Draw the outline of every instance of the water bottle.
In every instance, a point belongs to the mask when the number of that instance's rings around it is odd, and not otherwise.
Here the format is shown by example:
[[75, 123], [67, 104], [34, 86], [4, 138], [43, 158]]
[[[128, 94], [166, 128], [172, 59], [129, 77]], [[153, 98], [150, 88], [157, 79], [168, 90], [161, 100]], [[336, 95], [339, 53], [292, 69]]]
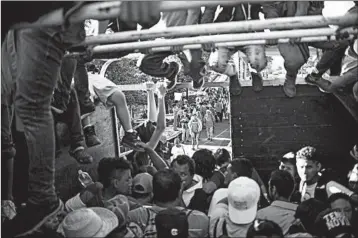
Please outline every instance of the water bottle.
[[84, 171], [80, 170], [78, 172], [78, 178], [81, 183], [83, 187], [85, 187], [89, 186], [89, 185], [94, 183], [91, 177], [87, 172], [82, 172]]

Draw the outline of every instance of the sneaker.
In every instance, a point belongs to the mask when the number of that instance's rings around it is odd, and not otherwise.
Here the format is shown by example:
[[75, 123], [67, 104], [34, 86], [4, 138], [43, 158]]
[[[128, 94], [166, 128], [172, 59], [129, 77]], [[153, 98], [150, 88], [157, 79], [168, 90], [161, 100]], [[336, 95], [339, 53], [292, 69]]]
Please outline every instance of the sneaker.
[[197, 80], [193, 80], [192, 82], [192, 85], [194, 90], [200, 90], [203, 86], [205, 82], [205, 77], [202, 77]]
[[88, 148], [96, 146], [101, 144], [101, 142], [97, 136], [95, 132], [95, 129], [93, 125], [92, 126], [88, 126], [83, 129], [85, 138], [86, 145]]
[[26, 207], [18, 211], [17, 215], [11, 220], [5, 221], [2, 225], [2, 237], [8, 238], [17, 237], [28, 235], [38, 232], [41, 228], [47, 221], [52, 219], [57, 216], [57, 214], [63, 211], [64, 207], [63, 201], [59, 200], [55, 204], [48, 206], [43, 206], [31, 204], [27, 203]]
[[141, 142], [138, 138], [137, 134], [134, 130], [133, 132], [125, 132], [125, 134], [122, 139], [122, 143], [123, 145], [132, 149], [136, 151], [143, 152], [144, 152], [144, 149], [135, 145], [140, 142]]
[[240, 83], [239, 79], [237, 75], [235, 75], [230, 77], [230, 92], [233, 96], [237, 96], [241, 94], [242, 92], [242, 87]]
[[295, 80], [290, 80], [286, 79], [283, 86], [283, 90], [285, 94], [287, 97], [292, 98], [296, 96], [296, 91]]
[[74, 158], [78, 163], [83, 164], [91, 164], [93, 161], [93, 157], [89, 154], [88, 153], [83, 146], [80, 146], [74, 149], [69, 151], [70, 156]]
[[175, 62], [172, 62], [169, 64], [174, 65], [175, 69], [175, 71], [172, 76], [167, 78], [168, 82], [169, 81], [167, 85], [167, 90], [170, 91], [174, 89], [177, 83], [178, 75], [178, 74], [180, 71], [180, 66], [179, 64]]
[[313, 74], [310, 74], [306, 76], [305, 80], [307, 84], [317, 86], [320, 90], [321, 92], [326, 93], [331, 93], [332, 91], [331, 87], [332, 83], [329, 81], [317, 75], [317, 76]]
[[252, 80], [253, 91], [258, 92], [262, 91], [264, 87], [263, 86], [263, 81], [261, 75], [258, 73], [251, 72]]

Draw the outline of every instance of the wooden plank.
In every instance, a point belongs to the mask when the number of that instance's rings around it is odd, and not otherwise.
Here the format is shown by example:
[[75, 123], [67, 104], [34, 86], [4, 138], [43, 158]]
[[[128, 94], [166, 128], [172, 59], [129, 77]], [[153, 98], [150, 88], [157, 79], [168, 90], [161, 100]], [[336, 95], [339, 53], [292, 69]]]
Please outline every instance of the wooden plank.
[[291, 150], [296, 151], [304, 146], [309, 145], [314, 146], [326, 156], [327, 160], [326, 164], [330, 166], [338, 166], [339, 168], [346, 168], [349, 164], [349, 151], [354, 143], [358, 135], [358, 125], [354, 119], [342, 104], [332, 95], [320, 93], [316, 88], [307, 85], [297, 86], [298, 92], [297, 97], [290, 99], [285, 97], [281, 87], [266, 87], [261, 93], [256, 93], [251, 90], [244, 90], [242, 95], [231, 97], [232, 125], [231, 123], [232, 136], [233, 154], [235, 157], [243, 155], [253, 161], [259, 170], [265, 173], [277, 167], [277, 158]]

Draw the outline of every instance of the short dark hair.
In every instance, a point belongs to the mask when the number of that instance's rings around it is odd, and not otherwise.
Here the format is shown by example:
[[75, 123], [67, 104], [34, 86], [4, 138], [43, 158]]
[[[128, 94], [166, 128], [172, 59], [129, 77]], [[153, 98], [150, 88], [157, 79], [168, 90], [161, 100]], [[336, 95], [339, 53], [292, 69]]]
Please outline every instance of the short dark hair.
[[164, 169], [159, 171], [154, 175], [153, 180], [153, 201], [158, 202], [166, 203], [175, 201], [178, 198], [181, 187], [181, 179], [178, 173], [177, 173], [171, 169]]
[[131, 166], [129, 162], [126, 158], [122, 157], [105, 157], [100, 160], [97, 170], [98, 176], [98, 180], [103, 184], [104, 188], [106, 188], [110, 186], [112, 177], [114, 172], [118, 170], [122, 170], [123, 171], [127, 170], [131, 170]]
[[213, 172], [215, 169], [216, 161], [212, 151], [211, 151], [207, 149], [200, 149], [193, 154], [192, 159], [194, 160], [195, 164], [195, 173], [201, 176], [205, 179], [209, 179], [213, 174]]
[[317, 149], [311, 146], [306, 146], [297, 151], [296, 156], [296, 160], [301, 159], [305, 160], [318, 162], [321, 163], [322, 159], [322, 155], [319, 153], [318, 153]]
[[175, 162], [176, 163], [179, 165], [183, 165], [188, 164], [190, 174], [193, 175], [194, 175], [196, 170], [195, 161], [188, 156], [186, 155], [179, 155], [172, 161], [171, 166], [172, 168]]
[[353, 208], [352, 200], [351, 199], [347, 194], [339, 192], [340, 193], [335, 193], [331, 195], [328, 199], [328, 203], [330, 204], [339, 199], [343, 199], [349, 202]]
[[295, 184], [294, 180], [292, 176], [289, 172], [282, 170], [276, 170], [272, 172], [270, 178], [270, 182], [271, 186], [275, 186], [277, 193], [281, 196], [288, 199], [291, 195], [294, 189], [295, 185]]
[[225, 163], [230, 162], [231, 158], [229, 151], [224, 148], [219, 148], [214, 154], [216, 160], [216, 164], [219, 166], [220, 166]]
[[280, 226], [274, 222], [272, 221], [261, 219], [256, 219], [250, 226], [247, 232], [246, 238], [253, 238], [258, 236], [275, 237], [284, 237], [283, 232]]
[[252, 176], [253, 170], [253, 166], [250, 160], [249, 160], [245, 158], [237, 158], [233, 160], [230, 162], [231, 166], [230, 168], [232, 172], [236, 173], [238, 177], [243, 176], [251, 178]]

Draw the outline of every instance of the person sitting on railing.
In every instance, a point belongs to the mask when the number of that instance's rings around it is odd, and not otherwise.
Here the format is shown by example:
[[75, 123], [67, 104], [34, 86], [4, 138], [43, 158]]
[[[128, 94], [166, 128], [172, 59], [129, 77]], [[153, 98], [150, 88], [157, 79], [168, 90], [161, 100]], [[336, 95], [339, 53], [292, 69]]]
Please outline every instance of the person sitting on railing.
[[[199, 89], [204, 85], [204, 80], [202, 71], [205, 65], [201, 58], [202, 54], [202, 50], [197, 50], [183, 51], [181, 46], [176, 47], [172, 47], [173, 51], [160, 52], [152, 53], [148, 52], [142, 59], [139, 67], [143, 73], [156, 77], [164, 77], [169, 81], [167, 87], [169, 91], [174, 89], [177, 82], [177, 78], [180, 71], [180, 67], [178, 63], [174, 62], [167, 63], [163, 60], [173, 54], [180, 52], [178, 55], [184, 66], [184, 74], [191, 76], [193, 80], [193, 89]], [[201, 15], [201, 9], [199, 8], [192, 9], [166, 12], [162, 12], [162, 19], [165, 23], [167, 27], [190, 25], [194, 25], [199, 23], [199, 19]]]
[[[286, 72], [286, 76], [285, 81], [283, 86], [283, 90], [286, 96], [290, 98], [295, 97], [296, 93], [296, 86], [295, 86], [297, 75], [299, 70], [307, 61], [309, 57], [309, 51], [307, 43], [284, 43], [282, 44], [278, 44], [278, 48], [280, 53], [284, 60], [284, 65]], [[266, 19], [273, 18], [285, 17], [300, 16], [305, 15], [298, 11], [296, 0], [291, 2], [279, 1], [275, 2], [266, 2], [262, 3], [263, 9], [264, 14]], [[268, 44], [276, 44], [278, 40], [268, 40]]]
[[[323, 54], [319, 61], [318, 61], [311, 74], [307, 75], [305, 79], [307, 83], [316, 85], [319, 87], [326, 87], [330, 85], [323, 81], [320, 80], [323, 74], [330, 68], [330, 76], [339, 76], [341, 73], [341, 65], [344, 54], [346, 50], [350, 43], [349, 39], [337, 41], [311, 42], [310, 41], [309, 46], [324, 50]], [[322, 15], [322, 11], [324, 7], [324, 3], [321, 1], [311, 1], [309, 2], [298, 2], [299, 5], [303, 5], [307, 10], [307, 15]], [[347, 14], [351, 14], [354, 13], [358, 14], [358, 10], [357, 5], [348, 11]], [[311, 9], [316, 9], [316, 11], [312, 11]]]
[[[251, 67], [251, 73], [253, 86], [253, 90], [257, 92], [263, 90], [263, 86], [262, 79], [260, 73], [267, 65], [267, 60], [265, 52], [265, 46], [261, 45], [248, 45], [250, 46], [234, 47], [219, 47], [217, 50], [217, 60], [216, 56], [212, 67], [215, 71], [228, 75], [230, 77], [237, 76], [237, 70], [234, 63], [230, 60], [233, 55], [238, 51], [243, 51], [248, 58], [248, 61]], [[218, 7], [206, 7], [203, 16], [201, 20], [201, 24], [217, 22], [238, 21], [242, 21], [254, 19], [259, 19], [259, 12], [262, 5], [256, 4], [240, 4], [235, 7], [224, 7], [215, 20], [214, 21], [215, 13]], [[239, 92], [241, 93], [241, 86], [238, 81]]]
[[338, 89], [353, 85], [353, 95], [358, 103], [358, 76], [357, 78], [358, 72], [358, 40], [356, 39], [352, 45], [346, 50], [346, 55], [343, 60], [342, 65], [342, 69], [341, 76], [330, 76], [329, 80], [322, 78], [316, 81], [316, 85], [325, 91], [331, 93], [335, 92]]

